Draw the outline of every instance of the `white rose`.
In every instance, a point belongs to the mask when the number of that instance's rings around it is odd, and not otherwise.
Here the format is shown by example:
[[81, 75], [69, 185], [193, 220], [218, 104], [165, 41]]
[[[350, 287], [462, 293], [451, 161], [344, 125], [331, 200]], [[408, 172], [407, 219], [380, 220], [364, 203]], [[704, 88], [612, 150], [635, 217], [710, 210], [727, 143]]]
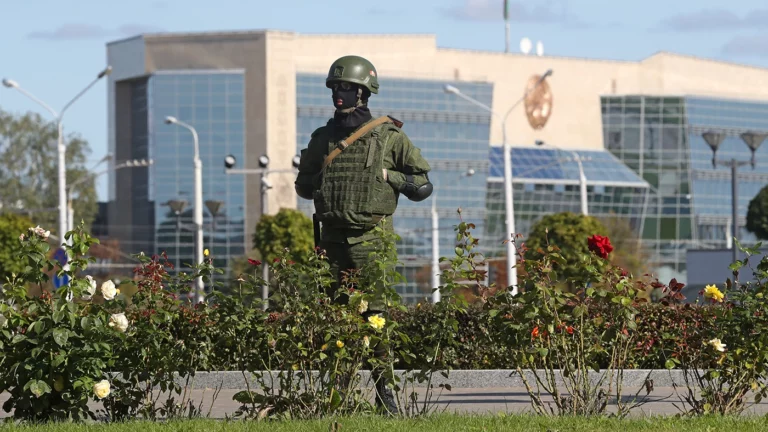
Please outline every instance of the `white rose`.
[[117, 294], [117, 290], [115, 284], [110, 280], [108, 280], [103, 283], [101, 287], [101, 291], [102, 295], [105, 300], [113, 300]]
[[95, 386], [93, 388], [94, 393], [97, 398], [102, 399], [106, 397], [110, 394], [110, 385], [107, 380], [103, 380], [93, 385]]
[[47, 240], [50, 234], [50, 231], [47, 231], [39, 226], [37, 226], [33, 228], [28, 229], [31, 231], [36, 235], [42, 239]]
[[21, 241], [24, 241], [25, 237], [26, 236], [22, 233], [19, 237], [20, 242]]
[[88, 282], [88, 286], [82, 297], [85, 300], [91, 300], [93, 295], [96, 293], [97, 285], [96, 281], [94, 280], [92, 276], [88, 275], [84, 277]]
[[8, 321], [6, 317], [4, 315], [0, 314], [0, 328], [4, 328], [7, 327], [7, 323]]
[[361, 300], [359, 305], [358, 308], [359, 313], [361, 314], [367, 311], [368, 309], [368, 302], [365, 300]]
[[120, 313], [116, 314], [111, 314], [108, 325], [115, 328], [119, 331], [123, 333], [128, 329], [129, 323], [124, 313]]

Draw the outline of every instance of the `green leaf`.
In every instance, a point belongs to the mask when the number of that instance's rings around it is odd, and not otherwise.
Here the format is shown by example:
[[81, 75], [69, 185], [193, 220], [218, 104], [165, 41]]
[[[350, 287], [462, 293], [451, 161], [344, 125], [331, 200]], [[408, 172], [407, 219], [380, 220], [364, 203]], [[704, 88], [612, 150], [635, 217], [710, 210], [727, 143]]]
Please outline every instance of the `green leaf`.
[[586, 294], [588, 297], [592, 297], [594, 295], [595, 291], [595, 289], [591, 287], [586, 289]]
[[665, 363], [665, 367], [668, 369], [672, 369], [675, 367], [675, 363], [672, 359], [668, 359]]
[[27, 338], [25, 335], [21, 334], [16, 334], [13, 338], [11, 342], [12, 344], [16, 344], [26, 340]]
[[499, 310], [494, 309], [489, 311], [489, 316], [492, 318], [496, 317], [500, 312]]
[[68, 330], [61, 328], [57, 328], [53, 330], [53, 338], [56, 343], [60, 346], [65, 346], [67, 342], [69, 335], [69, 334]]
[[38, 398], [45, 394], [50, 393], [51, 389], [49, 385], [43, 381], [35, 380], [29, 386], [29, 390]]
[[341, 405], [342, 399], [338, 391], [337, 392], [335, 388], [331, 390], [330, 407], [331, 411], [334, 411]]

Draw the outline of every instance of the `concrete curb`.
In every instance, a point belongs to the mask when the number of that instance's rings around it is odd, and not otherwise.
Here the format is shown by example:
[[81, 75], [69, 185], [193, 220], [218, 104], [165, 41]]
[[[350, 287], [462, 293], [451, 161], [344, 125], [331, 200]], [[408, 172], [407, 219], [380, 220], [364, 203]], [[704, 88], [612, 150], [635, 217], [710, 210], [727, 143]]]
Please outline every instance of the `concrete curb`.
[[[477, 388], [524, 387], [523, 379], [513, 370], [455, 370], [447, 372], [449, 377], [444, 377], [439, 373], [435, 373], [432, 377], [432, 385], [436, 387], [442, 384], [447, 384], [455, 388]], [[624, 370], [623, 386], [629, 388], [638, 388], [644, 385], [647, 378], [653, 381], [654, 387], [671, 387], [675, 385], [684, 385], [684, 379], [682, 370], [633, 370]], [[191, 388], [196, 389], [214, 388], [231, 389], [246, 389], [246, 382], [242, 373], [235, 371], [212, 371], [210, 372], [197, 372], [194, 378], [194, 383], [190, 377]], [[608, 380], [608, 371], [602, 371], [598, 373], [590, 370], [590, 381], [595, 382], [605, 375], [606, 387]], [[246, 372], [245, 375], [252, 390], [258, 389], [258, 382], [252, 373]], [[531, 386], [535, 386], [536, 379], [531, 371], [525, 371], [526, 378]], [[360, 371], [362, 384], [368, 383], [370, 379], [370, 371]], [[555, 378], [558, 387], [562, 387], [563, 383], [562, 376], [558, 373]], [[278, 384], [277, 371], [271, 371], [276, 386]], [[183, 387], [186, 383], [187, 379], [178, 378], [177, 382]], [[403, 377], [404, 370], [396, 370], [397, 375]], [[416, 383], [415, 387], [426, 387], [426, 383]], [[544, 379], [544, 371], [538, 371], [539, 378]]]

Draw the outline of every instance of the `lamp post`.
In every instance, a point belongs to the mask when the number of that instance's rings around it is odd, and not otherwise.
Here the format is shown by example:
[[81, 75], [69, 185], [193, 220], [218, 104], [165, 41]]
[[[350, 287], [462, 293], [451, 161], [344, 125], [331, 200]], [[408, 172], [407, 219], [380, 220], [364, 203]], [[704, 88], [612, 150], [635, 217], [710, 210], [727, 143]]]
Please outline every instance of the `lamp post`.
[[30, 93], [21, 87], [17, 82], [10, 79], [3, 79], [1, 84], [10, 89], [15, 89], [36, 103], [41, 106], [53, 116], [57, 126], [57, 143], [58, 165], [58, 187], [59, 233], [60, 239], [64, 244], [67, 225], [67, 213], [66, 162], [66, 148], [63, 135], [63, 117], [68, 108], [73, 104], [102, 78], [110, 74], [112, 70], [111, 66], [108, 66], [99, 73], [95, 79], [63, 107], [59, 113], [54, 110], [47, 104]]
[[[456, 95], [481, 108], [487, 111], [501, 121], [503, 145], [504, 177], [505, 195], [506, 229], [507, 234], [515, 235], [515, 225], [513, 203], [512, 171], [511, 164], [511, 146], [507, 139], [506, 126], [506, 121], [511, 112], [527, 97], [528, 91], [516, 102], [511, 106], [503, 117], [499, 116], [492, 108], [464, 94], [456, 87], [449, 85], [445, 85], [443, 90], [447, 93]], [[507, 239], [506, 248], [509, 270], [507, 273], [507, 284], [511, 289], [511, 294], [516, 295], [518, 290], [517, 285], [516, 252], [512, 239]], [[548, 69], [530, 90], [531, 91], [535, 89], [548, 77], [552, 75], [552, 70]]]
[[[588, 216], [588, 205], [587, 182], [582, 163], [582, 158], [577, 152], [570, 150], [564, 150], [557, 146], [550, 144], [549, 145], [562, 152], [566, 152], [571, 154], [572, 158], [577, 164], [579, 172], [580, 200], [581, 212], [584, 216]], [[534, 143], [538, 146], [541, 146], [545, 145], [544, 141], [538, 140]]]
[[[143, 159], [141, 160], [129, 160], [119, 164], [111, 168], [105, 169], [101, 171], [93, 173], [77, 180], [69, 184], [67, 188], [67, 207], [68, 215], [67, 220], [68, 222], [67, 231], [72, 231], [74, 228], [74, 212], [72, 202], [73, 202], [72, 193], [75, 186], [111, 171], [116, 171], [124, 168], [145, 167], [152, 165], [154, 161], [152, 159], [148, 160]], [[110, 158], [109, 155], [102, 160], [106, 160]]]
[[[433, 193], [432, 198], [431, 214], [432, 218], [432, 254], [431, 271], [432, 273], [431, 284], [433, 288], [432, 299], [432, 303], [437, 303], [441, 300], [440, 283], [439, 248], [439, 218], [437, 210], [437, 193]], [[462, 173], [460, 177], [470, 177], [475, 174], [475, 170], [470, 168], [466, 172]]]
[[[195, 263], [198, 265], [203, 262], [203, 208], [202, 175], [202, 164], [199, 153], [199, 141], [197, 132], [195, 128], [169, 115], [165, 120], [165, 124], [180, 126], [190, 131], [193, 137], [194, 147], [194, 205], [193, 222], [195, 226]], [[204, 290], [202, 276], [196, 277], [196, 285], [198, 293], [198, 302], [202, 302]]]
[[756, 165], [755, 154], [756, 151], [768, 136], [768, 133], [744, 132], [739, 135], [751, 151], [751, 157], [750, 161], [740, 161], [733, 158], [727, 161], [721, 161], [717, 160], [717, 150], [722, 143], [726, 136], [726, 132], [718, 131], [720, 132], [710, 130], [702, 134], [702, 137], [712, 150], [713, 155], [712, 162], [713, 167], [722, 166], [730, 168], [731, 172], [732, 205], [731, 226], [731, 234], [734, 241], [731, 246], [733, 263], [738, 260], [738, 252], [735, 243], [739, 233], [738, 214], [738, 183], [737, 176], [739, 167], [751, 165], [753, 171]]
[[[261, 206], [260, 213], [262, 218], [268, 211], [268, 191], [273, 187], [268, 178], [269, 173], [295, 173], [298, 168], [300, 161], [300, 156], [296, 155], [292, 161], [293, 169], [288, 170], [284, 169], [268, 169], [270, 160], [267, 155], [260, 156], [258, 160], [259, 165], [259, 169], [235, 169], [237, 162], [236, 158], [232, 155], [227, 155], [224, 160], [226, 174], [258, 174], [260, 177], [260, 194]], [[262, 256], [262, 279], [266, 282], [262, 287], [263, 310], [266, 310], [268, 306], [269, 288], [269, 267], [266, 259]]]

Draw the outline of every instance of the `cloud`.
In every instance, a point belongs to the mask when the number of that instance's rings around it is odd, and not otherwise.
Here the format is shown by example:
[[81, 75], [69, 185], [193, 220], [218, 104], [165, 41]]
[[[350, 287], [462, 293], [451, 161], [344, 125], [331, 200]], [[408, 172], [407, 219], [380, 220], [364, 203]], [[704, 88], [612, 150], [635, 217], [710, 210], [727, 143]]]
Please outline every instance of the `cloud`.
[[67, 23], [51, 31], [37, 31], [29, 33], [28, 37], [32, 39], [38, 39], [59, 41], [70, 40], [85, 40], [104, 39], [114, 37], [119, 37], [132, 36], [143, 33], [158, 32], [163, 30], [156, 27], [137, 24], [129, 24], [123, 25], [115, 29], [109, 29], [96, 25], [77, 23]]
[[768, 9], [756, 9], [748, 12], [745, 16], [741, 17], [730, 11], [723, 9], [707, 9], [694, 12], [672, 16], [663, 20], [656, 25], [655, 29], [659, 30], [683, 32], [711, 31], [716, 30], [728, 30], [748, 28], [763, 28], [768, 18]]
[[[548, 2], [532, 6], [528, 6], [522, 2], [510, 1], [508, 6], [509, 18], [511, 22], [542, 23], [555, 23], [566, 24], [573, 27], [580, 28], [588, 27], [589, 25], [569, 14], [564, 4], [559, 1], [555, 2]], [[503, 20], [503, 2], [496, 0], [465, 0], [461, 4], [440, 8], [440, 13], [447, 17], [459, 20], [484, 22]]]
[[734, 57], [755, 57], [768, 58], [768, 33], [764, 33], [746, 36], [739, 36], [732, 39], [724, 45], [721, 49], [722, 54]]

